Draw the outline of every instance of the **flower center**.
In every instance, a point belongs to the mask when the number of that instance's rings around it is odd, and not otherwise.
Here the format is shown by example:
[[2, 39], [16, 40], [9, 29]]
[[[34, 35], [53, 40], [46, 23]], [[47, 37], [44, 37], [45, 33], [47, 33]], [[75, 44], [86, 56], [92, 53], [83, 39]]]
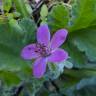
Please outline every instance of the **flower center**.
[[50, 55], [51, 55], [51, 49], [46, 46], [43, 44], [37, 43], [36, 46], [35, 52], [39, 53], [42, 57], [46, 57]]

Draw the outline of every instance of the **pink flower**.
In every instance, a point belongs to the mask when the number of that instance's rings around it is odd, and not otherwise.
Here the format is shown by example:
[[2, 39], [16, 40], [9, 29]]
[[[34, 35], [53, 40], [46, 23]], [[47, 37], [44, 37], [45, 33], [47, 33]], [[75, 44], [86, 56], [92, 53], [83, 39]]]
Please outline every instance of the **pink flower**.
[[51, 40], [50, 42], [50, 34], [49, 29], [47, 25], [42, 25], [38, 28], [37, 33], [37, 43], [35, 44], [30, 44], [24, 47], [21, 53], [22, 58], [27, 60], [36, 59], [33, 65], [33, 75], [37, 78], [41, 78], [44, 74], [46, 70], [46, 66], [48, 62], [56, 63], [61, 62], [67, 59], [68, 57], [68, 53], [62, 49], [60, 48], [59, 48], [65, 41], [68, 33], [67, 30], [63, 29], [58, 30], [54, 35]]

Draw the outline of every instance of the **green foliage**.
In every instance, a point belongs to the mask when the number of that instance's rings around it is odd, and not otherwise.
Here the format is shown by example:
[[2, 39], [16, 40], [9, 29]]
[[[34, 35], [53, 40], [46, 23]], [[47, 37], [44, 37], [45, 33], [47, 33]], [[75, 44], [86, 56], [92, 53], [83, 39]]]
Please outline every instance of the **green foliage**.
[[[32, 8], [34, 8], [33, 4], [30, 6], [27, 1], [28, 0], [3, 0], [3, 7], [5, 12], [6, 10], [6, 14], [4, 14], [0, 15], [0, 82], [3, 82], [4, 86], [3, 87], [9, 92], [5, 92], [5, 91], [0, 85], [0, 95], [5, 96], [11, 96], [9, 95], [15, 92], [12, 90], [13, 86], [19, 85], [23, 81], [25, 85], [20, 95], [21, 96], [35, 96], [36, 94], [40, 95], [41, 93], [45, 94], [40, 96], [43, 96], [55, 96], [61, 96], [62, 94], [68, 96], [92, 96], [90, 95], [95, 96], [96, 92], [95, 93], [96, 85], [96, 53], [96, 0], [72, 0], [74, 1], [71, 5], [62, 3], [58, 3], [54, 0], [55, 4], [50, 8], [50, 6], [46, 5], [41, 6], [41, 10], [39, 15], [39, 9], [38, 12], [34, 15], [39, 16], [40, 14], [40, 18], [36, 17], [39, 20], [41, 20], [41, 23], [48, 23], [52, 33], [57, 31], [57, 30], [61, 28], [65, 28], [68, 29], [69, 34], [67, 39], [65, 43], [62, 47], [63, 48], [69, 53], [69, 58], [66, 62], [62, 62], [59, 64], [48, 64], [48, 68], [44, 78], [39, 79], [35, 79], [32, 75], [32, 62], [34, 61], [26, 61], [21, 58], [20, 53], [23, 47], [30, 43], [32, 43], [36, 42], [36, 35], [37, 25], [36, 24], [33, 19], [34, 11], [31, 19]], [[46, 80], [51, 83], [57, 88], [55, 88], [51, 86], [51, 88], [53, 88], [51, 92], [47, 88], [47, 92], [44, 88], [45, 84], [44, 82], [44, 86], [42, 86], [44, 81], [46, 82]], [[15, 12], [8, 13], [10, 10], [12, 6], [13, 8], [12, 1], [15, 6], [14, 10], [16, 8]], [[54, 80], [56, 84], [53, 83], [53, 79]], [[59, 78], [60, 74], [62, 76]], [[38, 9], [38, 6], [35, 7]], [[50, 86], [50, 83], [49, 85], [46, 87]]]
[[48, 14], [48, 9], [46, 5], [43, 5], [41, 9], [41, 10], [40, 14], [42, 19], [44, 19]]
[[87, 59], [84, 53], [79, 51], [77, 47], [73, 45], [70, 39], [68, 39], [67, 43], [62, 47], [67, 50], [69, 54], [69, 61], [73, 63], [74, 67], [78, 67], [77, 68], [79, 67], [80, 68], [84, 66], [85, 66], [85, 65], [87, 62], [86, 58]]
[[[90, 60], [94, 61], [96, 60], [95, 56], [96, 58], [95, 50], [96, 52], [95, 48], [96, 50], [95, 46], [96, 46], [95, 40], [96, 42], [95, 37], [96, 37], [95, 34], [96, 29], [92, 27], [93, 28], [87, 28], [93, 25], [95, 28], [95, 23], [93, 24], [92, 23], [95, 19], [96, 21], [96, 0], [78, 0], [80, 1], [76, 0], [75, 1], [77, 2], [73, 3], [73, 4], [71, 12], [72, 14], [70, 15], [72, 15], [70, 19], [69, 26], [68, 24], [68, 20], [66, 17], [65, 22], [66, 22], [68, 27], [67, 27], [69, 30], [69, 32], [73, 32], [74, 33], [69, 33], [69, 36], [68, 41], [67, 41], [65, 46], [63, 46], [67, 48], [65, 49], [68, 50], [73, 62], [77, 64], [85, 64], [87, 60], [85, 59], [88, 59], [85, 56], [86, 53], [86, 55]], [[61, 18], [63, 17], [64, 19], [64, 16], [69, 16], [68, 13], [64, 12], [64, 5], [56, 5], [58, 6], [54, 6], [51, 11], [51, 16], [49, 12], [49, 17], [48, 22], [50, 26], [52, 29], [55, 28], [59, 29], [59, 27], [57, 27], [60, 26], [60, 28], [64, 28], [65, 26], [64, 27], [60, 25], [62, 24], [60, 23], [63, 23], [63, 19]], [[54, 22], [55, 21], [57, 20], [61, 22]], [[67, 9], [66, 5], [65, 8], [66, 9]], [[59, 24], [59, 25], [57, 26], [57, 24]], [[77, 66], [81, 67], [79, 65]], [[61, 7], [62, 9], [59, 8]], [[62, 16], [62, 17], [59, 17], [60, 16]], [[63, 9], [63, 13], [62, 11]], [[85, 54], [83, 53], [85, 52]], [[63, 14], [64, 13], [66, 14]], [[54, 19], [55, 17], [55, 20]], [[75, 51], [72, 51], [73, 50]]]
[[95, 92], [96, 87], [96, 83], [95, 80], [96, 82], [96, 77], [92, 77], [90, 78], [84, 79], [79, 82], [79, 83], [72, 87], [67, 90], [66, 93], [67, 96], [77, 96], [77, 95], [81, 96], [85, 95], [83, 96], [95, 96], [96, 94], [96, 90]]
[[74, 45], [77, 46], [80, 51], [85, 52], [86, 56], [88, 56], [88, 59], [92, 61], [96, 61], [96, 41], [95, 43], [96, 39], [96, 28], [94, 27], [90, 27], [90, 28], [79, 30], [78, 29], [78, 34], [76, 31], [73, 37], [72, 35], [71, 42], [73, 42]]
[[[95, 15], [96, 11], [96, 0], [74, 0], [77, 1], [73, 4], [72, 11], [72, 16], [71, 20], [70, 24], [71, 22], [71, 27], [69, 27], [70, 32], [75, 32], [73, 31], [78, 30], [84, 28], [85, 28], [92, 25], [92, 22], [96, 20], [96, 13]], [[95, 24], [96, 26], [96, 23]]]
[[96, 24], [95, 22], [94, 24], [92, 23], [95, 19], [96, 21], [96, 0], [83, 0], [79, 1], [76, 1], [74, 5], [73, 6], [72, 12], [72, 16], [71, 20], [74, 20], [70, 22], [72, 23], [71, 27], [69, 27], [69, 32], [73, 32], [74, 33], [70, 33], [69, 40], [70, 43], [71, 41], [71, 44], [78, 48], [78, 50], [82, 52], [83, 56], [80, 57], [83, 57], [84, 56], [84, 52], [85, 53], [88, 59], [92, 61], [96, 61], [96, 52], [95, 54], [96, 50], [96, 41], [95, 43], [96, 39], [95, 41], [96, 33], [95, 23]]
[[56, 31], [57, 29], [64, 28], [68, 25], [69, 18], [69, 14], [67, 6], [66, 8], [63, 4], [59, 4], [55, 6], [54, 5], [51, 11], [48, 15], [48, 23], [52, 30], [52, 31]]
[[36, 33], [37, 29], [36, 31], [37, 27], [34, 21], [30, 19], [26, 18], [24, 19], [22, 19], [19, 23], [19, 24], [23, 31], [24, 32], [26, 33], [24, 42], [29, 43], [36, 42]]
[[[61, 81], [61, 79], [57, 84], [57, 85], [59, 84], [59, 88], [61, 88], [61, 93], [64, 92], [64, 95], [67, 91], [66, 90], [66, 86], [69, 90], [69, 85], [73, 91], [73, 88], [72, 86], [76, 84], [79, 80], [87, 77], [91, 77], [96, 75], [96, 56], [96, 37], [96, 13], [96, 0], [73, 0], [77, 2], [73, 3], [71, 12], [70, 16], [71, 15], [69, 23], [67, 22], [68, 23], [66, 28], [70, 31], [69, 32], [68, 38], [66, 42], [62, 47], [68, 51], [69, 55], [70, 56], [69, 61], [73, 63], [74, 67], [73, 68], [74, 71], [69, 71], [64, 70], [65, 81]], [[60, 16], [59, 13], [55, 13], [54, 17], [54, 19], [52, 15], [50, 15], [50, 18], [52, 19], [48, 19], [48, 22], [50, 27], [54, 32], [53, 28], [57, 28], [56, 30], [60, 29], [56, 26], [55, 27], [51, 25], [53, 24], [57, 25], [58, 24], [61, 26], [60, 24], [63, 22], [62, 19], [63, 18], [58, 18], [62, 21], [61, 22], [57, 23], [58, 22], [52, 23], [54, 20], [55, 17], [56, 19]], [[79, 95], [79, 94], [79, 90], [78, 92], [77, 90], [75, 95], [75, 90], [71, 95], [70, 89], [66, 95], [69, 96], [75, 96]], [[93, 94], [95, 93], [94, 88], [96, 87], [94, 87], [88, 89], [92, 90]], [[52, 12], [51, 14], [54, 14], [53, 10], [55, 9], [56, 11], [56, 7], [53, 7], [51, 11]], [[62, 9], [57, 8], [59, 9], [58, 12], [60, 12], [62, 14], [65, 12], [61, 12]], [[84, 91], [85, 96], [87, 96], [91, 93], [87, 93], [87, 95], [85, 91]], [[88, 61], [94, 62], [94, 64], [89, 64]], [[86, 84], [86, 86], [88, 82], [90, 82], [91, 79], [89, 79], [89, 80]], [[80, 93], [80, 96], [83, 96], [82, 93]], [[83, 88], [82, 87], [82, 91], [80, 91], [81, 92], [83, 92]], [[65, 88], [63, 91], [62, 88]], [[64, 28], [63, 26], [60, 28]], [[61, 82], [63, 83], [60, 84], [60, 82]], [[76, 70], [74, 69], [75, 67], [76, 69]], [[81, 84], [83, 85], [83, 82]], [[85, 87], [83, 86], [84, 88], [85, 90]], [[92, 96], [90, 94], [89, 96]], [[59, 6], [61, 5], [56, 5]], [[85, 81], [86, 83], [86, 78]], [[67, 77], [67, 81], [66, 79]], [[95, 96], [94, 94], [93, 96]]]
[[32, 10], [30, 6], [31, 5], [29, 5], [27, 0], [15, 0], [13, 1], [15, 4], [17, 12], [19, 12], [21, 15], [21, 17], [30, 17], [31, 13], [32, 15]]
[[[7, 68], [4, 72], [4, 68], [3, 70], [0, 70], [0, 77], [1, 83], [3, 80], [3, 83], [9, 86], [11, 85], [15, 85], [19, 83], [20, 82], [20, 78], [17, 76], [15, 72], [14, 72], [7, 71]], [[13, 70], [15, 71], [17, 69]], [[2, 66], [1, 65], [1, 67], [2, 67]], [[9, 70], [10, 70], [10, 69], [9, 68]]]
[[[22, 20], [18, 23], [13, 20], [10, 21], [6, 24], [1, 24], [0, 27], [1, 31], [0, 29], [0, 35], [1, 33], [0, 38], [0, 67], [2, 78], [0, 75], [1, 79], [3, 78], [4, 80], [5, 77], [5, 72], [7, 72], [6, 74], [8, 74], [7, 81], [9, 80], [11, 84], [12, 78], [14, 78], [14, 82], [15, 82], [15, 78], [18, 79], [14, 76], [17, 75], [19, 76], [18, 78], [22, 79], [24, 79], [20, 77], [20, 75], [21, 74], [27, 76], [29, 76], [30, 75], [31, 77], [31, 69], [32, 71], [30, 63], [26, 62], [20, 57], [20, 53], [21, 49], [25, 46], [26, 42], [27, 39], [29, 41], [33, 40], [34, 36], [33, 38], [34, 35], [33, 34], [35, 30], [36, 26], [32, 20], [30, 19], [24, 19]], [[26, 30], [24, 30], [25, 26], [25, 24], [28, 24], [30, 21], [30, 27], [27, 27]], [[28, 32], [31, 38], [27, 37]], [[31, 29], [30, 31], [28, 30]], [[13, 74], [14, 74], [16, 75], [12, 75]], [[23, 23], [24, 21], [25, 23]], [[4, 75], [4, 78], [3, 77]], [[9, 82], [8, 83], [9, 85]]]
[[3, 2], [3, 7], [4, 11], [9, 12], [9, 11], [12, 6], [12, 0], [2, 0]]

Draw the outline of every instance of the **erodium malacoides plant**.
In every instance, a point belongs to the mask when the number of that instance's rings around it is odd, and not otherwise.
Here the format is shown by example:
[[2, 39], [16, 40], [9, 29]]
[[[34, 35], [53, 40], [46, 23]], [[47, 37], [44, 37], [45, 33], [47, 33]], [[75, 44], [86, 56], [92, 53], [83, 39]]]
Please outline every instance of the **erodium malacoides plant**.
[[46, 67], [48, 62], [57, 63], [64, 61], [67, 59], [68, 59], [68, 53], [62, 49], [60, 48], [59, 48], [65, 41], [68, 33], [66, 29], [61, 29], [56, 32], [53, 36], [51, 40], [50, 39], [51, 35], [50, 37], [50, 32], [48, 27], [47, 24], [44, 24], [40, 26], [37, 31], [37, 43], [31, 44], [28, 45], [23, 48], [21, 52], [21, 55], [23, 59], [28, 60], [35, 59], [35, 62], [33, 64], [33, 75], [37, 78], [41, 78], [44, 74], [46, 70]]

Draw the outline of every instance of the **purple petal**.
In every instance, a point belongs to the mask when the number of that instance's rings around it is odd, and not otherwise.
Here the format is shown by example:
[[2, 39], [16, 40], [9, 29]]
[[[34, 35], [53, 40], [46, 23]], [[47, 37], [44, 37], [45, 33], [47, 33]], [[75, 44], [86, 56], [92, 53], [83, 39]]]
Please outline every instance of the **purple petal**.
[[63, 44], [66, 39], [68, 33], [67, 30], [63, 29], [59, 30], [54, 34], [54, 35], [51, 41], [51, 48], [54, 49], [58, 47]]
[[61, 62], [67, 59], [68, 59], [68, 53], [62, 49], [59, 48], [57, 49], [48, 57], [48, 61], [51, 62], [56, 63], [57, 62]]
[[50, 40], [50, 33], [47, 25], [42, 25], [38, 28], [37, 33], [37, 39], [38, 43], [46, 45], [48, 45], [48, 44]]
[[32, 44], [25, 46], [21, 52], [21, 57], [24, 59], [28, 60], [33, 59], [39, 57], [39, 54], [35, 52], [36, 46], [35, 44]]
[[37, 78], [41, 78], [44, 74], [46, 70], [46, 66], [47, 60], [46, 58], [39, 58], [34, 62], [33, 67], [33, 75]]

